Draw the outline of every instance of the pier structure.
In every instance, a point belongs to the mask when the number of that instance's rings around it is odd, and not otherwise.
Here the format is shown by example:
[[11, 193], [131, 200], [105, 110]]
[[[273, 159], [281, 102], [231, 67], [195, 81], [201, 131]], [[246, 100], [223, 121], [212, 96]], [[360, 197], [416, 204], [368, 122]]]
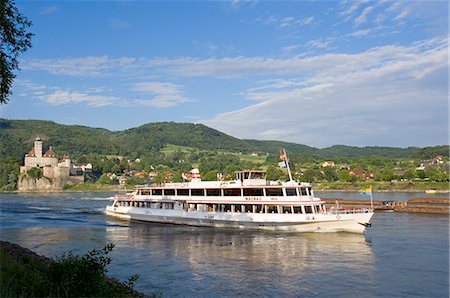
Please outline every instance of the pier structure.
[[[450, 198], [413, 198], [406, 201], [391, 201], [373, 200], [373, 207], [374, 211], [385, 211], [406, 212], [425, 213], [446, 214], [450, 214]], [[367, 200], [354, 200], [346, 199], [326, 198], [321, 199], [326, 202], [327, 209], [330, 208], [356, 209], [365, 208], [371, 208], [371, 202]]]

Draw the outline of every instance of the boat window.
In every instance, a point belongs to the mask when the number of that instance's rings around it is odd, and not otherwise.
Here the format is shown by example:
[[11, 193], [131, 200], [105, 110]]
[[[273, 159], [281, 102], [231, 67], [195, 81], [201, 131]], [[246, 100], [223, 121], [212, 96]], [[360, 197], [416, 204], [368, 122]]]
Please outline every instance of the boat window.
[[312, 195], [312, 188], [311, 187], [307, 187], [308, 194], [311, 195]]
[[148, 189], [142, 189], [141, 191], [141, 195], [151, 195], [151, 191]]
[[301, 195], [304, 196], [308, 195], [307, 194], [306, 188], [302, 187], [299, 189], [301, 191]]
[[294, 209], [294, 213], [299, 214], [303, 213], [302, 212], [301, 207], [299, 206], [294, 206], [293, 209]]
[[276, 205], [269, 205], [266, 207], [268, 207], [267, 209], [268, 213], [278, 213], [278, 209]]
[[177, 189], [177, 195], [180, 196], [189, 196], [189, 189]]
[[224, 189], [224, 196], [240, 196], [241, 194], [241, 189]]
[[306, 214], [313, 213], [312, 208], [312, 206], [305, 205], [304, 208], [305, 208], [305, 212]]
[[249, 213], [253, 212], [253, 205], [249, 205], [247, 204], [242, 206], [244, 206], [244, 212]]
[[174, 209], [174, 203], [164, 203], [164, 209]]
[[292, 213], [291, 206], [283, 206], [282, 209], [282, 213]]
[[175, 195], [175, 189], [164, 189], [164, 195], [168, 195], [166, 196], [171, 195], [169, 196]]
[[261, 213], [265, 212], [263, 210], [263, 205], [255, 205], [256, 209], [255, 207], [255, 212], [257, 213]]
[[266, 188], [266, 195], [269, 196], [281, 196], [283, 195], [282, 188]]
[[225, 212], [231, 212], [231, 205], [229, 204], [224, 204], [222, 208], [222, 211]]
[[244, 175], [244, 179], [249, 179], [249, 175], [250, 173], [249, 172], [245, 172]]
[[243, 190], [244, 196], [263, 196], [263, 189], [261, 188], [244, 188]]
[[204, 189], [191, 189], [191, 195], [194, 196], [204, 196]]
[[152, 195], [162, 195], [162, 189], [152, 189]]
[[242, 212], [242, 206], [244, 205], [234, 205], [234, 212]]
[[318, 205], [316, 205], [315, 208], [316, 213], [320, 213], [321, 209], [320, 211], [320, 206]]
[[289, 196], [296, 196], [297, 194], [296, 188], [286, 188], [286, 195]]
[[221, 190], [219, 189], [207, 189], [206, 191], [206, 195], [209, 196], [221, 196]]

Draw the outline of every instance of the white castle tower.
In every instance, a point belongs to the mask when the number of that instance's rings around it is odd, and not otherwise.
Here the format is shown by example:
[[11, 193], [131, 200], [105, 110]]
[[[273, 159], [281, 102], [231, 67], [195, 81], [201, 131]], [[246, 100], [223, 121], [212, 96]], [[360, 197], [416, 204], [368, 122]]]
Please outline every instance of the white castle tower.
[[37, 136], [34, 143], [34, 147], [25, 155], [24, 162], [24, 166], [27, 168], [35, 167], [58, 166], [58, 158], [52, 146], [43, 154], [43, 143], [41, 139]]
[[35, 140], [34, 145], [34, 151], [35, 157], [40, 158], [42, 158], [43, 152], [42, 145], [42, 141], [38, 136]]

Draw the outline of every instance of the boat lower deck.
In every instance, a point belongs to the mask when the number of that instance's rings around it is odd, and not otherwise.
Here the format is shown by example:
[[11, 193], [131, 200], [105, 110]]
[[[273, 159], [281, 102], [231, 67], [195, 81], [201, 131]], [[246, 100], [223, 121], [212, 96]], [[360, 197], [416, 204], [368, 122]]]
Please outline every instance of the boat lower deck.
[[198, 226], [218, 227], [222, 228], [226, 227], [231, 228], [269, 230], [277, 230], [299, 232], [338, 232], [340, 231], [358, 233], [363, 233], [366, 227], [370, 222], [373, 212], [359, 213], [339, 213], [297, 214], [243, 213], [239, 212], [214, 212], [194, 211], [176, 210], [156, 209], [133, 207], [118, 207], [108, 206], [106, 210], [107, 215], [113, 216], [124, 219], [161, 223], [180, 224]]

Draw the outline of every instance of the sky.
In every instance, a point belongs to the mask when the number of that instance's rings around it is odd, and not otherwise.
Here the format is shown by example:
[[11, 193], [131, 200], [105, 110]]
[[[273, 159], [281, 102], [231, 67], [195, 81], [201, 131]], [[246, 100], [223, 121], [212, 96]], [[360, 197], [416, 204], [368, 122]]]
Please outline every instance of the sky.
[[448, 58], [449, 8], [447, 1], [198, 1], [22, 1], [16, 0], [17, 7], [32, 23], [33, 47], [20, 57], [20, 67], [9, 103], [0, 107], [0, 117], [10, 119], [32, 119], [49, 120], [64, 124], [106, 128], [115, 131], [136, 127], [149, 122], [166, 121], [200, 123], [238, 138], [287, 141], [321, 148], [339, 144], [357, 146], [423, 147], [449, 144]]

